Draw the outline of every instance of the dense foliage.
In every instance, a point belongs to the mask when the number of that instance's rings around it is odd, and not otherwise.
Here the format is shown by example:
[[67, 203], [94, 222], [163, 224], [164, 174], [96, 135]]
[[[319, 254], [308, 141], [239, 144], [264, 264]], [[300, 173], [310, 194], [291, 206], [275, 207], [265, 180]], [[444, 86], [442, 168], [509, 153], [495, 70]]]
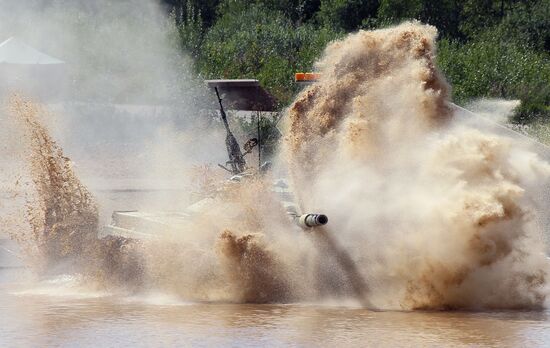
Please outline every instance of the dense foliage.
[[327, 43], [351, 31], [378, 28], [410, 19], [416, 19], [436, 26], [440, 33], [438, 60], [440, 67], [454, 86], [453, 97], [459, 103], [482, 97], [521, 99], [522, 105], [516, 114], [515, 121], [529, 122], [550, 117], [550, 0], [350, 0], [164, 0], [177, 25], [182, 47], [195, 58], [197, 72], [205, 78], [256, 78], [276, 96], [283, 106], [288, 104], [296, 92], [296, 86], [291, 80], [295, 71], [309, 71]]

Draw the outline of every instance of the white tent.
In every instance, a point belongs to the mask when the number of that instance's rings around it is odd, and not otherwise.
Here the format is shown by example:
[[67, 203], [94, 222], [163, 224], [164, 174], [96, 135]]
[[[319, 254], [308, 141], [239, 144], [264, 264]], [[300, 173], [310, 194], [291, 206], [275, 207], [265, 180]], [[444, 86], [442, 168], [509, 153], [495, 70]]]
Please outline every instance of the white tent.
[[56, 58], [47, 55], [20, 41], [12, 37], [0, 43], [0, 63], [15, 64], [64, 64], [64, 62]]
[[0, 94], [4, 95], [12, 93], [23, 93], [44, 100], [58, 99], [64, 93], [66, 82], [66, 65], [64, 61], [41, 52], [34, 48], [15, 38], [11, 37], [0, 44]]

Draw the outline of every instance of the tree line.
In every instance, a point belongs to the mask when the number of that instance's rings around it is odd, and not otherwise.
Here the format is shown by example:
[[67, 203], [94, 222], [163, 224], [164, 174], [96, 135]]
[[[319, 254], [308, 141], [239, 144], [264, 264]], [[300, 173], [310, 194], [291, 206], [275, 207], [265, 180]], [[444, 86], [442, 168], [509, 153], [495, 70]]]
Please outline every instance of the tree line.
[[257, 78], [285, 106], [291, 101], [298, 88], [293, 81], [293, 72], [309, 71], [327, 43], [355, 30], [383, 28], [410, 19], [416, 19], [437, 27], [440, 34], [438, 41], [438, 65], [453, 86], [453, 99], [460, 104], [481, 97], [519, 99], [523, 102], [512, 120], [521, 123], [528, 123], [550, 117], [550, 0], [289, 0], [162, 0], [177, 28], [178, 39], [183, 49], [193, 57], [196, 72], [203, 78]]

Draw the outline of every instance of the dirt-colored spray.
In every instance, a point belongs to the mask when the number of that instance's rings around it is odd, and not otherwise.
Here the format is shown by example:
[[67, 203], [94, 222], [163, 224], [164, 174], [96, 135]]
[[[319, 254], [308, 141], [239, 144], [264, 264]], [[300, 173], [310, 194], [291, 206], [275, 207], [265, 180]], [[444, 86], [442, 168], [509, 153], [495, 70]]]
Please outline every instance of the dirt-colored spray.
[[50, 136], [37, 117], [45, 112], [37, 105], [18, 96], [13, 96], [9, 102], [10, 113], [23, 125], [25, 142], [29, 148], [26, 154], [30, 174], [35, 190], [34, 194], [28, 196], [27, 209], [27, 218], [31, 228], [32, 234], [23, 239], [32, 247], [40, 252], [41, 260], [40, 264], [47, 268], [65, 258], [74, 258], [82, 255], [87, 245], [95, 243], [98, 220], [96, 206], [91, 194], [80, 182], [72, 169], [70, 160], [64, 156], [61, 149]]
[[537, 212], [532, 199], [538, 187], [548, 181], [548, 166], [510, 139], [480, 132], [453, 121], [451, 108], [448, 103], [448, 86], [434, 64], [436, 28], [412, 22], [382, 30], [358, 32], [328, 46], [317, 66], [322, 78], [302, 93], [290, 108], [285, 149], [295, 189], [304, 208], [325, 211], [332, 219], [327, 230], [346, 248], [369, 283], [369, 298], [380, 308], [480, 308], [537, 307], [543, 305], [547, 270], [546, 261], [533, 217]]
[[406, 23], [393, 28], [369, 32], [361, 31], [329, 46], [318, 65], [323, 79], [303, 92], [289, 110], [285, 157], [302, 210], [327, 212], [331, 220], [325, 232], [332, 239], [319, 241], [313, 230], [308, 235], [291, 224], [270, 188], [271, 177], [250, 180], [241, 185], [230, 183], [214, 190], [201, 205], [200, 212], [188, 223], [152, 232], [159, 237], [138, 243], [119, 238], [97, 239], [97, 212], [91, 196], [74, 175], [70, 163], [37, 120], [38, 108], [16, 98], [11, 105], [29, 134], [30, 166], [38, 198], [29, 215], [35, 240], [48, 260], [65, 261], [78, 254], [75, 270], [104, 285], [115, 285], [135, 291], [159, 290], [174, 293], [187, 300], [246, 302], [316, 301], [360, 295], [378, 308], [519, 308], [543, 306], [547, 274], [544, 248], [537, 236], [540, 230], [534, 217], [538, 213], [531, 198], [550, 173], [548, 166], [510, 139], [477, 131], [455, 121], [448, 100], [448, 87], [434, 65], [436, 29], [415, 23]]
[[65, 156], [61, 148], [51, 137], [47, 129], [41, 122], [41, 117], [47, 116], [47, 111], [38, 104], [16, 95], [9, 99], [9, 114], [16, 118], [25, 137], [21, 144], [26, 145], [25, 159], [29, 172], [33, 190], [26, 193], [26, 218], [31, 230], [20, 229], [12, 231], [12, 237], [22, 245], [32, 266], [41, 274], [52, 272], [70, 272], [83, 273], [99, 281], [128, 285], [138, 283], [141, 278], [140, 265], [135, 243], [121, 238], [111, 238], [98, 239], [98, 212], [96, 203], [91, 193], [80, 181], [72, 168], [70, 159]]
[[[11, 114], [17, 118], [25, 136], [27, 151], [26, 161], [33, 187], [26, 204], [27, 220], [31, 228], [29, 234], [17, 229], [12, 237], [25, 245], [35, 270], [42, 275], [54, 272], [77, 273], [90, 286], [119, 291], [143, 292], [152, 289], [176, 293], [188, 300], [199, 300], [261, 303], [289, 301], [296, 298], [296, 286], [291, 287], [290, 280], [293, 276], [287, 263], [277, 252], [282, 244], [268, 237], [290, 226], [282, 209], [272, 209], [276, 205], [274, 195], [266, 189], [264, 180], [252, 180], [246, 185], [229, 185], [221, 187], [201, 216], [192, 219], [188, 225], [175, 227], [171, 231], [161, 228], [150, 232], [158, 234], [158, 239], [138, 241], [112, 236], [99, 238], [97, 207], [92, 195], [77, 177], [63, 151], [51, 137], [41, 120], [46, 111], [39, 105], [20, 97], [13, 97], [9, 102]], [[208, 196], [212, 196], [212, 188], [208, 185]]]
[[191, 218], [188, 224], [174, 227], [173, 231], [159, 231], [163, 237], [144, 245], [144, 252], [147, 262], [146, 272], [153, 287], [170, 291], [188, 300], [243, 302], [256, 303], [296, 301], [302, 299], [307, 283], [299, 280], [307, 271], [305, 266], [300, 264], [298, 258], [303, 256], [301, 243], [306, 237], [298, 235], [265, 182], [258, 179], [252, 179], [243, 184], [229, 183], [219, 191], [217, 195], [202, 202], [203, 206], [199, 215]]

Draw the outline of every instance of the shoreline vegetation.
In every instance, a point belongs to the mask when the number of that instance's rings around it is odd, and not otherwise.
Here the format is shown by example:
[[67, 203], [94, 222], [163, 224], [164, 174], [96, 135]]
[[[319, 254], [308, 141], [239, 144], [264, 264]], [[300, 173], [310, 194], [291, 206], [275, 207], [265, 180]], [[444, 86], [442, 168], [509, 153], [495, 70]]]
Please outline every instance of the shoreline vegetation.
[[452, 97], [455, 102], [464, 104], [476, 99], [488, 98], [516, 99], [522, 101], [508, 121], [514, 124], [531, 125], [547, 124], [550, 118], [550, 0], [468, 0], [462, 1], [394, 0], [162, 0], [176, 27], [176, 37], [183, 51], [192, 57], [195, 72], [202, 78], [255, 78], [279, 100], [281, 109], [289, 104], [300, 88], [293, 81], [293, 73], [300, 71], [312, 71], [326, 44], [353, 31], [382, 28], [408, 20], [416, 20], [436, 26], [439, 32], [437, 63], [452, 87]]

